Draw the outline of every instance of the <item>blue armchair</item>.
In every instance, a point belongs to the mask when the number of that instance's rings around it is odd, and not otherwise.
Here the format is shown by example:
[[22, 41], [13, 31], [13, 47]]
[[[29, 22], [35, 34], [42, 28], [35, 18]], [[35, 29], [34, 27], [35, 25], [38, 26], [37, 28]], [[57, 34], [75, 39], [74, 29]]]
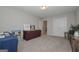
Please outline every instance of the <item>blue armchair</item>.
[[8, 36], [4, 38], [0, 38], [0, 49], [7, 49], [9, 53], [10, 52], [17, 52], [18, 43], [18, 39], [17, 36], [13, 35], [9, 36]]

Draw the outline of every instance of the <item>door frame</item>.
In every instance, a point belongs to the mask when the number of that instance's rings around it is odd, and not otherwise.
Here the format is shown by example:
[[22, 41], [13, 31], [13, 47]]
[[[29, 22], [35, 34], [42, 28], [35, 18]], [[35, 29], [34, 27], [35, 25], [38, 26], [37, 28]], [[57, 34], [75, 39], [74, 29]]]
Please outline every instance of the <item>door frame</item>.
[[43, 20], [43, 34], [46, 35], [47, 35], [47, 20]]

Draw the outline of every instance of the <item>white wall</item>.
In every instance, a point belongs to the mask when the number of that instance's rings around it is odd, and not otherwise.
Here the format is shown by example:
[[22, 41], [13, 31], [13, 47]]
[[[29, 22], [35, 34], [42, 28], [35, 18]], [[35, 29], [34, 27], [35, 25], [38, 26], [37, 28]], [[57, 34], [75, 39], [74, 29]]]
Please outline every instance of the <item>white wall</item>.
[[52, 32], [53, 28], [52, 27], [53, 23], [51, 22], [53, 22], [53, 18], [52, 17], [48, 17], [50, 18], [47, 18], [47, 35], [52, 35]]
[[43, 20], [41, 18], [39, 21], [39, 29], [41, 30], [41, 34], [43, 34]]
[[12, 8], [8, 7], [0, 7], [0, 30], [1, 32], [4, 31], [17, 30], [17, 29], [22, 30], [23, 30], [23, 24], [28, 24], [35, 25], [36, 29], [38, 28], [38, 22], [39, 24], [38, 18], [27, 14], [28, 13], [23, 12], [23, 11]]
[[79, 24], [79, 7], [76, 11], [77, 21], [76, 19], [76, 24]]
[[[52, 35], [53, 33], [53, 28], [52, 25], [53, 27], [53, 22], [54, 18], [66, 17], [67, 19], [67, 31], [68, 31], [71, 24], [75, 25], [76, 17], [76, 13], [74, 12], [69, 12], [71, 13], [62, 14], [51, 17], [48, 17], [47, 20], [48, 21], [47, 32], [48, 35]], [[59, 25], [58, 22], [57, 24]]]
[[71, 12], [73, 13], [68, 13], [67, 15], [67, 19], [68, 25], [67, 23], [68, 29], [68, 31], [71, 25], [72, 23], [72, 25], [76, 25], [76, 12]]
[[2, 19], [3, 21], [2, 16], [2, 12], [0, 8], [0, 32], [1, 32], [3, 27], [2, 26]]

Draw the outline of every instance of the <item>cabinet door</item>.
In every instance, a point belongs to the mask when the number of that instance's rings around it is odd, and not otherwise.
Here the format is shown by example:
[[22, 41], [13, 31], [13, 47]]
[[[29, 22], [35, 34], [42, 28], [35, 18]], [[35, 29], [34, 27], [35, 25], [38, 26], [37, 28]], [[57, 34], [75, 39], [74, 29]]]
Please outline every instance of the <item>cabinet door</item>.
[[72, 51], [75, 52], [76, 51], [75, 40], [71, 39], [71, 43]]

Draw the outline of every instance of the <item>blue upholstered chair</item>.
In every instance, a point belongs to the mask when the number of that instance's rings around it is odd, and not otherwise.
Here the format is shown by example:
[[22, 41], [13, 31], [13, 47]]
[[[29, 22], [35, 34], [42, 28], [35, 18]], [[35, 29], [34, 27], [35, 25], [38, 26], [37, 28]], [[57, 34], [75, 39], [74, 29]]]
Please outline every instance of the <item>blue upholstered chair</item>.
[[10, 52], [17, 52], [18, 43], [18, 39], [17, 36], [13, 35], [9, 35], [11, 36], [5, 36], [5, 38], [0, 38], [0, 49], [7, 49], [9, 53]]

